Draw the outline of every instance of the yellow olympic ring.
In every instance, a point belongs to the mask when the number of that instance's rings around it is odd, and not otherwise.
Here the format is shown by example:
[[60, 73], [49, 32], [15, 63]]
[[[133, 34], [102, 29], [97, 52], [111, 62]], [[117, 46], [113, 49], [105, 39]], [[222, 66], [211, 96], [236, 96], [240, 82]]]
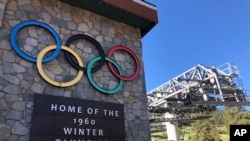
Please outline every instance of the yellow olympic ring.
[[[52, 79], [44, 72], [42, 65], [42, 60], [45, 54], [51, 50], [56, 49], [56, 45], [50, 45], [41, 50], [38, 55], [36, 65], [37, 65], [38, 71], [43, 79], [45, 80], [49, 83], [55, 86], [62, 87], [66, 87], [71, 86], [77, 83], [81, 78], [82, 77], [84, 72], [81, 70], [78, 71], [78, 73], [75, 78], [69, 81], [65, 82], [59, 82]], [[75, 58], [79, 65], [79, 66], [84, 67], [84, 65], [79, 55], [72, 49], [66, 46], [63, 46], [63, 44], [61, 49], [62, 49], [72, 54]]]

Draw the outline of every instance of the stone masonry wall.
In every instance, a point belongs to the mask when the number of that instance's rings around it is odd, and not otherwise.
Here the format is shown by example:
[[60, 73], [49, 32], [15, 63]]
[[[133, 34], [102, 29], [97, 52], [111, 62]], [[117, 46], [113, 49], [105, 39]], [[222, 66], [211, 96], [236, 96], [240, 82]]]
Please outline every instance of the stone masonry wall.
[[[141, 38], [139, 29], [109, 19], [82, 9], [65, 4], [58, 0], [0, 0], [0, 141], [28, 141], [31, 124], [32, 114], [34, 101], [33, 97], [35, 93], [84, 99], [124, 104], [125, 114], [125, 128], [127, 141], [150, 141], [150, 125], [148, 119], [147, 103], [142, 56]], [[72, 35], [82, 33], [89, 35], [98, 41], [104, 49], [106, 54], [109, 49], [116, 45], [123, 45], [132, 49], [137, 55], [141, 64], [141, 68], [139, 76], [135, 80], [129, 81], [125, 81], [121, 91], [113, 95], [106, 95], [98, 91], [90, 85], [85, 74], [78, 83], [72, 86], [64, 88], [56, 87], [46, 82], [39, 74], [35, 63], [29, 62], [17, 55], [10, 43], [10, 34], [13, 27], [20, 22], [26, 20], [37, 20], [48, 24], [55, 29], [60, 36], [63, 44]], [[21, 49], [28, 54], [36, 56], [41, 49], [49, 45], [56, 44], [52, 35], [42, 28], [31, 26], [22, 29], [17, 36], [18, 43]], [[74, 77], [77, 71], [66, 62], [61, 52], [58, 57], [51, 62], [43, 64], [46, 73], [55, 80], [62, 81]], [[98, 84], [105, 88], [114, 88], [120, 80], [111, 74], [109, 69], [106, 64], [100, 70], [93, 74]], [[85, 64], [94, 56], [98, 56], [98, 52], [94, 46], [89, 45], [83, 41], [79, 40], [71, 44], [71, 47], [79, 53], [83, 59]], [[118, 51], [114, 56], [123, 69], [127, 70], [126, 75], [133, 74], [135, 67], [135, 63], [129, 54], [124, 51]]]
[[2, 22], [3, 18], [6, 5], [7, 0], [0, 0], [0, 28], [2, 26]]

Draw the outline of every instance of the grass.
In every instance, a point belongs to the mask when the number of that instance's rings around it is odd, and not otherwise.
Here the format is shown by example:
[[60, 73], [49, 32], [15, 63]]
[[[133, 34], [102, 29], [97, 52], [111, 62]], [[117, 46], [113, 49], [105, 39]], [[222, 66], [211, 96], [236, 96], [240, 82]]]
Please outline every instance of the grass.
[[[151, 141], [167, 141], [167, 135], [165, 126], [157, 126], [159, 127], [155, 127], [151, 128]], [[190, 127], [185, 127], [185, 130], [181, 130], [179, 134], [184, 133], [184, 137], [182, 134], [181, 137], [182, 141], [196, 141], [195, 134]], [[229, 134], [223, 132], [219, 132], [222, 133], [218, 135], [220, 135], [220, 141], [229, 141]], [[225, 127], [218, 127], [218, 130], [225, 131]]]
[[151, 131], [151, 141], [165, 141], [167, 137], [166, 128], [165, 126], [156, 126], [152, 128]]
[[229, 134], [219, 134], [221, 138], [219, 138], [223, 141], [229, 141]]

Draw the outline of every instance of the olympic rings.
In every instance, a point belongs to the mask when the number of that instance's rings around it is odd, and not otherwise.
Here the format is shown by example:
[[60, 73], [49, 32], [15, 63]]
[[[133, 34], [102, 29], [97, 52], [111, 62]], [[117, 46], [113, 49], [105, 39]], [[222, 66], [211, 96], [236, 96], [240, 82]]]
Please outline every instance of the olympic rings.
[[[101, 60], [101, 57], [100, 56], [93, 58], [89, 63], [87, 67], [87, 75], [90, 82], [96, 89], [104, 93], [111, 94], [118, 92], [121, 88], [124, 82], [121, 78], [120, 81], [118, 85], [114, 88], [109, 90], [107, 90], [103, 88], [102, 88], [97, 84], [96, 83], [93, 79], [91, 72], [92, 72], [91, 70], [94, 63], [97, 61]], [[106, 60], [110, 62], [115, 65], [115, 66], [120, 74], [121, 75], [123, 74], [122, 70], [116, 61], [113, 60], [107, 57], [105, 57], [105, 61]]]
[[[85, 39], [87, 40], [96, 46], [99, 52], [101, 57], [101, 61], [99, 63], [96, 67], [92, 68], [92, 71], [90, 72], [95, 72], [101, 68], [105, 62], [105, 55], [104, 51], [99, 43], [95, 40], [89, 36], [82, 34], [77, 34], [72, 36], [67, 40], [65, 45], [69, 47], [71, 43], [75, 40], [80, 39]], [[77, 64], [66, 51], [65, 53], [65, 57], [68, 62], [76, 69], [80, 69], [85, 71], [83, 72], [86, 72], [86, 68], [82, 67], [79, 66], [78, 63]]]
[[49, 56], [45, 58], [43, 58], [42, 62], [48, 62], [52, 60], [58, 56], [60, 52], [61, 48], [61, 40], [59, 36], [55, 30], [53, 28], [46, 24], [38, 21], [28, 20], [30, 21], [25, 21], [18, 24], [12, 29], [12, 31], [10, 35], [10, 41], [12, 46], [16, 53], [26, 60], [32, 62], [36, 62], [37, 60], [37, 59], [29, 55], [28, 55], [22, 51], [17, 43], [16, 38], [18, 32], [23, 28], [27, 26], [32, 26], [30, 25], [37, 26], [41, 27], [49, 31], [53, 36], [56, 42], [56, 48], [55, 52], [54, 52]]
[[[86, 71], [89, 82], [91, 85], [99, 91], [106, 94], [112, 94], [116, 93], [121, 89], [123, 84], [124, 84], [124, 80], [131, 80], [135, 79], [138, 75], [140, 70], [140, 65], [139, 60], [134, 52], [130, 49], [124, 46], [118, 45], [120, 46], [115, 46], [109, 50], [107, 58], [103, 49], [99, 43], [93, 38], [84, 34], [79, 34], [71, 36], [66, 42], [65, 46], [61, 44], [61, 40], [59, 36], [55, 30], [48, 25], [44, 23], [38, 21], [34, 21], [30, 20], [31, 21], [25, 21], [18, 24], [14, 27], [10, 35], [10, 41], [13, 48], [16, 53], [21, 57], [28, 61], [36, 63], [38, 71], [42, 78], [49, 83], [55, 86], [62, 87], [66, 87], [71, 86], [77, 83], [81, 78]], [[31, 25], [41, 27], [49, 31], [53, 36], [57, 45], [50, 45], [42, 49], [38, 54], [37, 58], [31, 56], [27, 54], [22, 51], [17, 43], [16, 37], [18, 32], [23, 28], [27, 26], [33, 26]], [[63, 52], [64, 50], [66, 60], [68, 61], [71, 66], [78, 70], [77, 75], [72, 80], [64, 82], [60, 82], [52, 79], [45, 73], [41, 64], [54, 60], [59, 54], [62, 48]], [[84, 39], [92, 43], [98, 49], [100, 56], [95, 57], [91, 59], [86, 67], [85, 67], [81, 58], [74, 50], [69, 47], [72, 42], [78, 39]], [[118, 78], [120, 79], [118, 84], [115, 88], [111, 89], [105, 89], [100, 86], [95, 82], [93, 78], [92, 73], [97, 71], [103, 66], [105, 61], [107, 61], [111, 72]], [[134, 74], [130, 76], [124, 76], [123, 71], [117, 62], [111, 58], [113, 53], [118, 50], [124, 50], [128, 52], [132, 57], [135, 61], [136, 69]], [[48, 51], [52, 51], [50, 50], [55, 50], [50, 56], [44, 57]], [[97, 61], [99, 63], [94, 66]]]
[[117, 77], [123, 80], [129, 81], [135, 79], [138, 75], [140, 71], [140, 64], [138, 58], [137, 58], [135, 53], [130, 49], [124, 46], [118, 45], [120, 46], [116, 46], [110, 49], [108, 53], [108, 57], [111, 57], [114, 51], [115, 52], [117, 50], [124, 50], [126, 51], [133, 57], [136, 64], [136, 70], [134, 74], [130, 76], [123, 76], [117, 73], [117, 72], [113, 65], [109, 62], [108, 61], [108, 65], [110, 69], [116, 77]]
[[[64, 87], [71, 86], [75, 84], [80, 80], [83, 75], [83, 71], [79, 70], [77, 75], [73, 80], [66, 82], [60, 82], [53, 80], [48, 76], [45, 73], [42, 66], [42, 59], [45, 54], [49, 51], [55, 49], [56, 47], [55, 45], [52, 45], [48, 46], [41, 50], [38, 55], [36, 63], [37, 65], [38, 71], [43, 79], [45, 80], [49, 83], [55, 86]], [[83, 63], [79, 55], [72, 49], [65, 46], [62, 46], [62, 48], [63, 50], [68, 52], [72, 54], [76, 59], [78, 63], [81, 67], [83, 67]]]

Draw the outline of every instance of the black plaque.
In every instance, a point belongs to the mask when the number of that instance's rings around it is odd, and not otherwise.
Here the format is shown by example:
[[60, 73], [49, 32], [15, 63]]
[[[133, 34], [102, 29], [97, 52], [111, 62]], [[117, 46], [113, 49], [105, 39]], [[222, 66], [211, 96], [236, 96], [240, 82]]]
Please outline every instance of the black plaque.
[[110, 103], [97, 101], [79, 99], [69, 98], [39, 94], [35, 94], [35, 98], [31, 129], [30, 134], [30, 141], [38, 141], [42, 140], [51, 141], [109, 141], [125, 141], [124, 111], [124, 107], [123, 104]]

